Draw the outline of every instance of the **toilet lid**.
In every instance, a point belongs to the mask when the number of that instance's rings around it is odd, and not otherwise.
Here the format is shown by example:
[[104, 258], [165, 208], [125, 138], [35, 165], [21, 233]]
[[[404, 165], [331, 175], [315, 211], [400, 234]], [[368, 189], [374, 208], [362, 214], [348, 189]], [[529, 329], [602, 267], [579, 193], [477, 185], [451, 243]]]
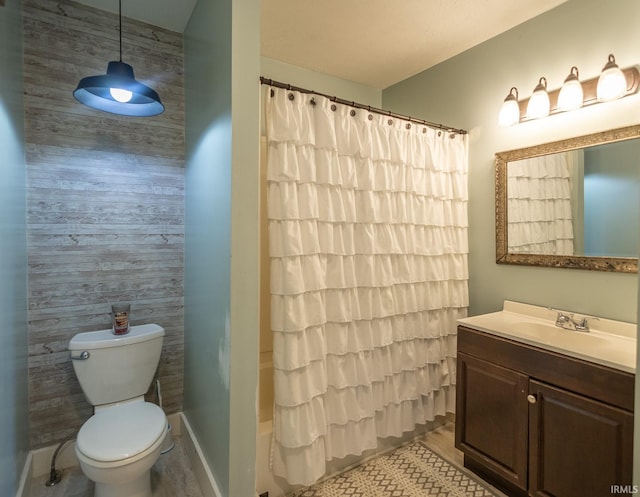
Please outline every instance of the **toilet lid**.
[[81, 453], [94, 460], [105, 462], [112, 462], [132, 457], [148, 449], [164, 434], [167, 424], [166, 416], [162, 409], [155, 404], [144, 402], [135, 402], [111, 407], [97, 411], [81, 428], [78, 434], [76, 444]]

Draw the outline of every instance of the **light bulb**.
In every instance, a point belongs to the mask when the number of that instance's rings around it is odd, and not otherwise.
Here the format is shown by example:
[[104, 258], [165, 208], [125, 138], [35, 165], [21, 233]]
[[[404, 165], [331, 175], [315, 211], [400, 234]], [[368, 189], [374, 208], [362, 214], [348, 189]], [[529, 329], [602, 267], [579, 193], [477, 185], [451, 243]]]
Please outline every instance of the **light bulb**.
[[130, 101], [133, 95], [133, 92], [125, 89], [119, 88], [110, 88], [110, 93], [113, 98], [117, 101], [122, 103], [126, 103]]
[[517, 99], [518, 97], [518, 92], [516, 87], [512, 87], [508, 95], [504, 101], [499, 114], [498, 123], [500, 127], [506, 127], [514, 125], [519, 122], [520, 115], [520, 111]]
[[577, 67], [573, 66], [568, 77], [565, 80], [559, 94], [557, 106], [560, 111], [569, 111], [578, 109], [583, 105], [584, 95], [583, 89], [578, 77], [579, 75]]
[[530, 119], [535, 119], [548, 116], [550, 111], [550, 103], [549, 96], [546, 89], [547, 82], [545, 77], [541, 77], [538, 84], [535, 88], [533, 93], [529, 100], [527, 108], [527, 117]]
[[623, 96], [627, 90], [627, 83], [624, 74], [615, 62], [615, 58], [613, 54], [609, 54], [607, 65], [605, 65], [599, 78], [596, 91], [598, 100], [603, 101], [608, 101], [617, 99]]

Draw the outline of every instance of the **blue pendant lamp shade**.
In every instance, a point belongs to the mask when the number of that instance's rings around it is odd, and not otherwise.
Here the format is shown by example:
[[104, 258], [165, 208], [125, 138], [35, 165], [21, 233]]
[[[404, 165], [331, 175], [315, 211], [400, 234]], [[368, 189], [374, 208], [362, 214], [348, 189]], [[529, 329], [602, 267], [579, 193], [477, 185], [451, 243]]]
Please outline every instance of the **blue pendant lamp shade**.
[[149, 87], [135, 80], [133, 69], [131, 65], [122, 62], [122, 28], [121, 1], [119, 3], [120, 61], [109, 61], [106, 75], [92, 76], [81, 79], [73, 94], [78, 101], [95, 109], [121, 115], [142, 117], [158, 115], [164, 111], [164, 106], [161, 102], [158, 93]]
[[73, 94], [76, 99], [87, 106], [100, 110], [116, 114], [141, 117], [158, 115], [164, 111], [164, 106], [161, 102], [158, 93], [149, 87], [135, 80], [132, 66], [121, 61], [112, 61], [108, 63], [107, 75], [85, 77], [79, 83]]

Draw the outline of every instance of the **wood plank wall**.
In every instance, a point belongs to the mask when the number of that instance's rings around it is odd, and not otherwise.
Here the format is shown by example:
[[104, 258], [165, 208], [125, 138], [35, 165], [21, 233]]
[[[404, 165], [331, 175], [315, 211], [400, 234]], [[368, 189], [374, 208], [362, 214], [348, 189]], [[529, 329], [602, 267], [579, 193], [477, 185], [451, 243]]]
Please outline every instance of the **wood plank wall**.
[[182, 411], [183, 361], [184, 160], [183, 35], [123, 18], [123, 60], [134, 67], [137, 79], [157, 90], [166, 108], [164, 115], [148, 118], [123, 117], [97, 111], [77, 103], [71, 94], [82, 77], [104, 74], [108, 61], [118, 59], [118, 16], [65, 0], [24, 0], [25, 93], [28, 230], [30, 440], [32, 448], [51, 445], [76, 432], [92, 412], [78, 385], [67, 350], [68, 342], [75, 333], [110, 328], [110, 304], [118, 301], [132, 303], [131, 324], [156, 322], [167, 331], [158, 374], [162, 386], [163, 402], [166, 413]]

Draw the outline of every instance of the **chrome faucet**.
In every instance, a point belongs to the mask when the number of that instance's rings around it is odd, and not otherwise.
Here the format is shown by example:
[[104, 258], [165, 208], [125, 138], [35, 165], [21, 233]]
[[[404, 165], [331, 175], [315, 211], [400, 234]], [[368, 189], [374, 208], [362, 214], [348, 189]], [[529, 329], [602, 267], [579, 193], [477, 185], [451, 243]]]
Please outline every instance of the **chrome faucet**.
[[555, 325], [561, 328], [571, 330], [583, 332], [589, 332], [588, 320], [584, 317], [577, 321], [573, 319], [574, 314], [566, 314], [559, 310], [556, 319]]

